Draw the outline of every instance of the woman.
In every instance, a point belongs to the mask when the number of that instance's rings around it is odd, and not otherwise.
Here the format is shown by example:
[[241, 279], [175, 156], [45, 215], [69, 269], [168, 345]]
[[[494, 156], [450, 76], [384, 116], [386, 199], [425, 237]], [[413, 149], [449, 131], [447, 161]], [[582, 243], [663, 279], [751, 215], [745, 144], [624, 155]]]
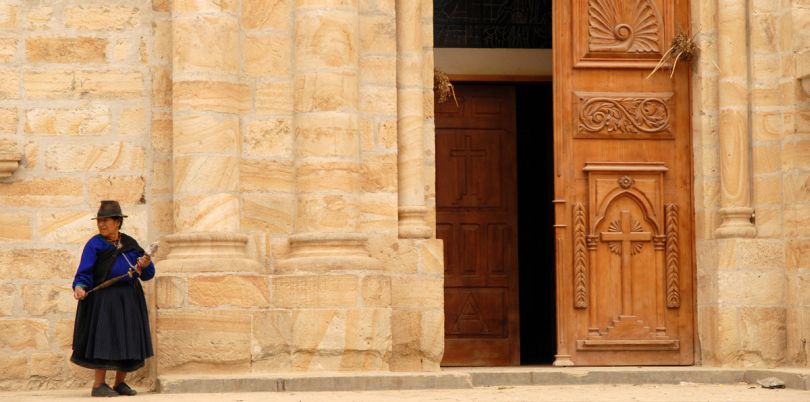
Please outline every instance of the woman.
[[[95, 370], [95, 378], [91, 395], [101, 397], [137, 394], [124, 381], [127, 372], [131, 372], [143, 366], [146, 358], [153, 356], [147, 310], [144, 294], [139, 280], [148, 280], [154, 277], [155, 269], [149, 257], [134, 239], [120, 231], [124, 217], [118, 201], [102, 201], [96, 218], [99, 234], [92, 237], [85, 246], [73, 283], [74, 298], [79, 300], [74, 327], [72, 363]], [[115, 382], [112, 388], [105, 382], [106, 370], [116, 370]], [[91, 290], [105, 281], [123, 275], [122, 279], [109, 286]], [[132, 266], [132, 275], [127, 275]]]

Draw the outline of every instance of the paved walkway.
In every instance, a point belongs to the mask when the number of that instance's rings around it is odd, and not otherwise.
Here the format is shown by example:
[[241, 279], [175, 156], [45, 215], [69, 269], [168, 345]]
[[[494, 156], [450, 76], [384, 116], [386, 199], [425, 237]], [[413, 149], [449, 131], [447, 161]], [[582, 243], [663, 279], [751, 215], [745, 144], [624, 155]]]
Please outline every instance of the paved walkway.
[[[376, 402], [395, 401], [418, 402], [438, 401], [445, 402], [477, 402], [555, 401], [586, 402], [602, 401], [665, 402], [697, 401], [748, 402], [810, 402], [810, 391], [787, 389], [765, 389], [748, 384], [714, 385], [685, 383], [673, 385], [611, 385], [607, 384], [551, 386], [498, 386], [448, 390], [361, 391], [319, 392], [261, 392], [214, 394], [166, 394], [144, 393], [128, 400], [132, 402], [192, 402], [205, 401], [228, 402], [321, 402]], [[0, 393], [0, 400], [11, 402], [49, 402], [90, 401], [89, 390], [54, 391]]]

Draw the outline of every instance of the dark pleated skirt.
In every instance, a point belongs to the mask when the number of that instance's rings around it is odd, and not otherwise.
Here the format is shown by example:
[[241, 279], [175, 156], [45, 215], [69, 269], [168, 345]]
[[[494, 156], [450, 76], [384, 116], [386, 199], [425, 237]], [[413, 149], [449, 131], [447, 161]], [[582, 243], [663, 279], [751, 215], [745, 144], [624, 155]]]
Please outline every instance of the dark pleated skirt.
[[78, 303], [74, 328], [72, 362], [80, 366], [92, 369], [103, 369], [130, 372], [142, 367], [146, 358], [153, 356], [146, 302], [140, 281], [136, 280], [132, 283], [111, 286], [93, 293]]

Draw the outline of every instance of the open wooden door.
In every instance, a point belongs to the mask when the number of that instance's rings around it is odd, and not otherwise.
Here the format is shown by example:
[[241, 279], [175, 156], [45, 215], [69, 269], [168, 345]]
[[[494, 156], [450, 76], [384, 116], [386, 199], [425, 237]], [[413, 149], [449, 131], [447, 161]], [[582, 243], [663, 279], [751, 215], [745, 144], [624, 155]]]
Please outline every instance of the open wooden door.
[[689, 72], [687, 63], [679, 63], [671, 80], [668, 69], [646, 78], [677, 32], [689, 28], [687, 0], [563, 0], [554, 2], [555, 122], [555, 210], [557, 251], [558, 345], [555, 365], [685, 365], [693, 363], [693, 259], [692, 154], [690, 132]]
[[458, 105], [452, 100], [436, 106], [437, 237], [443, 239], [445, 247], [445, 350], [442, 366], [476, 366], [515, 365], [519, 363], [519, 321], [517, 274], [517, 237], [515, 97], [514, 86], [457, 85], [456, 90]]

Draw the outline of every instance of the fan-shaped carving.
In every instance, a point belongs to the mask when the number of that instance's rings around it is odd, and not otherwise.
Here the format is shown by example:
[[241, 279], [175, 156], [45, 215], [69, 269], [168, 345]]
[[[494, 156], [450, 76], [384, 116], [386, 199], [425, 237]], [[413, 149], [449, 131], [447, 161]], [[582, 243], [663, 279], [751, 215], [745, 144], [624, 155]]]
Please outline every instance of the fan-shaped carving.
[[[609, 251], [617, 255], [621, 255], [622, 251], [622, 246], [621, 242], [616, 241], [608, 242]], [[609, 223], [608, 228], [608, 232], [622, 232], [621, 224], [619, 220], [614, 220]], [[643, 249], [644, 242], [633, 241], [631, 244], [631, 255], [636, 255]], [[634, 220], [632, 222], [632, 232], [641, 232], [644, 230], [642, 225], [638, 221]]]
[[[589, 24], [589, 50], [597, 52], [625, 52], [636, 53], [661, 52], [658, 41], [660, 24], [656, 6], [653, 0], [620, 1], [616, 0], [589, 0], [588, 4]], [[622, 7], [622, 3], [633, 3], [628, 13], [628, 7]]]

